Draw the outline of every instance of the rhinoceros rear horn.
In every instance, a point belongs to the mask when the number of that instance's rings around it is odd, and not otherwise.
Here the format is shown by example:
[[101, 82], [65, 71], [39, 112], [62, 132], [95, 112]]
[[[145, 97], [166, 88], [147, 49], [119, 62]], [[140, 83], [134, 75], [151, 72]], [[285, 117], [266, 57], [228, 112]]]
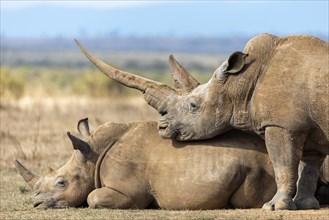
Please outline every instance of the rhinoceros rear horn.
[[169, 63], [171, 71], [175, 90], [181, 95], [181, 94], [185, 94], [190, 92], [200, 84], [185, 68], [181, 66], [173, 56], [174, 55], [170, 55], [169, 58]]
[[161, 106], [164, 101], [163, 99], [168, 97], [176, 91], [168, 86], [158, 82], [130, 73], [123, 71], [109, 65], [102, 61], [98, 59], [88, 51], [76, 40], [75, 41], [80, 49], [86, 56], [91, 62], [95, 64], [97, 68], [110, 78], [128, 87], [136, 89], [142, 92], [146, 95], [145, 99], [148, 103], [148, 104], [157, 109]]
[[36, 184], [40, 179], [40, 177], [35, 175], [27, 169], [17, 160], [14, 161], [17, 170], [18, 172], [28, 184], [32, 189], [34, 188]]

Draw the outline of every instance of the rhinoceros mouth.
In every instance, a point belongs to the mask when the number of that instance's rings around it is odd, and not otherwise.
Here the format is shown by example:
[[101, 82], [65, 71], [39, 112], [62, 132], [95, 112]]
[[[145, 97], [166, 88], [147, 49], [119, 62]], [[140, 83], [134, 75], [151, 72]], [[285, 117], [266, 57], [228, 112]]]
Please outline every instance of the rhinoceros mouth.
[[162, 129], [162, 130], [166, 129], [169, 125], [169, 123], [168, 122], [160, 121], [158, 125], [158, 129]]
[[41, 198], [35, 198], [33, 205], [34, 208], [42, 209], [55, 208], [65, 208], [69, 206], [64, 202], [65, 203], [57, 201], [53, 198], [45, 198], [47, 199]]
[[57, 202], [51, 201], [46, 201], [40, 200], [36, 200], [35, 202], [34, 200], [33, 206], [34, 208], [41, 209], [47, 209], [49, 208], [54, 209], [67, 208], [70, 206], [66, 205], [60, 205], [55, 203]]
[[159, 133], [162, 138], [169, 139], [175, 139], [179, 141], [187, 141], [192, 140], [193, 136], [193, 134], [188, 134], [182, 133], [176, 130], [170, 132], [168, 128], [165, 129], [159, 129]]
[[160, 136], [163, 138], [169, 139], [174, 138], [177, 136], [178, 132], [175, 130], [170, 129], [169, 123], [167, 122], [159, 122], [158, 129]]
[[160, 121], [158, 127], [159, 133], [162, 138], [171, 139], [176, 139], [180, 141], [187, 141], [192, 139], [194, 135], [193, 134], [192, 132], [188, 132], [188, 130], [183, 126], [179, 126], [179, 128], [173, 130], [168, 122]]
[[188, 133], [184, 128], [182, 131], [181, 129], [178, 133], [177, 131], [177, 134], [175, 138], [180, 141], [187, 141], [192, 140], [193, 137], [193, 133]]
[[48, 208], [44, 205], [43, 201], [39, 200], [38, 201], [34, 201], [33, 206], [35, 208]]

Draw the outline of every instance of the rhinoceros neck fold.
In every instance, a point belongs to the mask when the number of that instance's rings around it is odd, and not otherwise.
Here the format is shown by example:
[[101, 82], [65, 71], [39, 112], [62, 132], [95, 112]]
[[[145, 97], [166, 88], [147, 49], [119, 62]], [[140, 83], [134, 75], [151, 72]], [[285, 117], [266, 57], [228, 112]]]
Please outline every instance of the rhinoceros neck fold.
[[94, 175], [95, 187], [96, 188], [101, 188], [100, 173], [100, 167], [102, 163], [105, 156], [109, 150], [114, 145], [115, 141], [113, 140], [112, 140], [103, 151], [99, 156], [96, 163]]
[[274, 49], [277, 43], [277, 37], [270, 35], [265, 35], [259, 38], [252, 40], [245, 46], [244, 53], [248, 54], [246, 61], [246, 65], [241, 72], [235, 75], [230, 75], [227, 80], [225, 84], [225, 88], [228, 93], [230, 99], [232, 100], [234, 108], [231, 120], [231, 125], [235, 128], [249, 131], [253, 131], [257, 128], [253, 119], [253, 113], [251, 108], [250, 108], [253, 96], [257, 88], [258, 81], [260, 81], [262, 77], [265, 73], [268, 66], [271, 58], [275, 53]]
[[249, 82], [250, 86], [246, 88], [245, 94], [244, 96], [240, 96], [239, 98], [235, 100], [234, 107], [233, 117], [232, 117], [234, 121], [233, 122], [234, 127], [239, 129], [246, 130], [254, 130], [254, 126], [253, 125], [251, 116], [252, 116], [251, 112], [250, 103], [253, 96], [255, 90], [255, 86], [257, 83], [260, 74], [258, 73], [253, 80], [253, 82]]
[[261, 68], [258, 68], [252, 65], [250, 65], [247, 70], [237, 75], [231, 76], [229, 78], [225, 84], [225, 88], [228, 92], [229, 99], [231, 100], [233, 105], [233, 109], [232, 116], [230, 122], [232, 127], [243, 130], [250, 131], [254, 130], [253, 122], [252, 117], [252, 109], [250, 108], [250, 104], [256, 88], [257, 82], [260, 77], [262, 72]]

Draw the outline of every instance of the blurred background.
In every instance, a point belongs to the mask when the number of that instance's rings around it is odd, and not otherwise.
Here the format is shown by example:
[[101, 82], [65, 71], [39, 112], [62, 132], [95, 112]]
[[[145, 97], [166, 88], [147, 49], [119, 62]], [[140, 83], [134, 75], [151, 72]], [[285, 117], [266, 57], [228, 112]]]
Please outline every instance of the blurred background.
[[88, 116], [93, 128], [107, 121], [115, 121], [126, 122], [134, 120], [157, 120], [157, 113], [145, 104], [140, 93], [127, 89], [107, 78], [92, 65], [75, 45], [74, 38], [78, 39], [89, 50], [105, 61], [120, 68], [152, 79], [171, 84], [168, 56], [172, 53], [179, 62], [201, 82], [206, 82], [214, 71], [229, 54], [237, 50], [242, 50], [247, 41], [254, 36], [265, 32], [281, 36], [299, 34], [311, 34], [328, 42], [328, 1], [156, 1], [23, 1], [1, 0], [1, 102], [0, 106], [1, 144], [1, 168], [11, 169], [13, 157], [31, 161], [37, 166], [43, 161], [48, 162], [55, 152], [59, 159], [56, 163], [61, 164], [71, 153], [71, 148], [63, 147], [69, 144], [65, 131], [74, 129], [78, 120]]
[[281, 36], [296, 34], [310, 34], [328, 41], [328, 1], [11, 1], [1, 0], [1, 97], [20, 98], [27, 96], [33, 97], [40, 96], [46, 97], [71, 95], [78, 96], [103, 97], [134, 94], [134, 92], [116, 84], [99, 73], [77, 48], [73, 40], [75, 38], [102, 59], [120, 68], [170, 84], [169, 69], [167, 62], [168, 56], [172, 54], [193, 74], [202, 82], [206, 81], [217, 67], [227, 55], [237, 50], [242, 50], [247, 41], [255, 35], [266, 32]]

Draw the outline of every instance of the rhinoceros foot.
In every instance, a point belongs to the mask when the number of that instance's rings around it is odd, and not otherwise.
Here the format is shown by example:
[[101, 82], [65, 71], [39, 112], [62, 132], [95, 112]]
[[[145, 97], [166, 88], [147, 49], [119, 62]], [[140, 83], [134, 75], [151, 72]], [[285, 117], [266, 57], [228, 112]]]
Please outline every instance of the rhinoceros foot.
[[296, 210], [297, 208], [291, 197], [291, 196], [284, 195], [283, 193], [277, 192], [273, 198], [272, 199], [272, 200], [264, 204], [262, 208], [263, 210], [267, 210], [271, 211], [276, 210]]
[[305, 210], [306, 209], [319, 209], [320, 207], [318, 200], [314, 197], [302, 197], [300, 198], [296, 198], [294, 201], [297, 207], [297, 209]]

